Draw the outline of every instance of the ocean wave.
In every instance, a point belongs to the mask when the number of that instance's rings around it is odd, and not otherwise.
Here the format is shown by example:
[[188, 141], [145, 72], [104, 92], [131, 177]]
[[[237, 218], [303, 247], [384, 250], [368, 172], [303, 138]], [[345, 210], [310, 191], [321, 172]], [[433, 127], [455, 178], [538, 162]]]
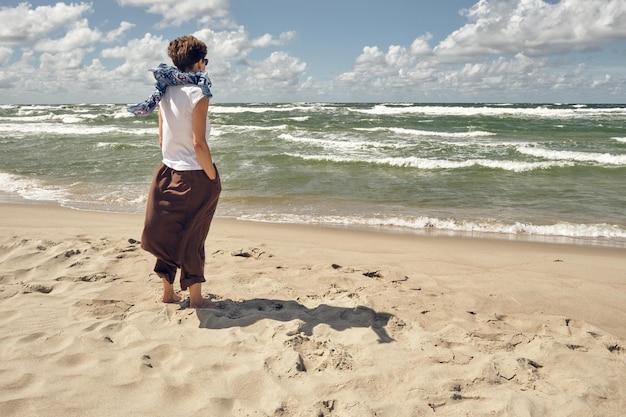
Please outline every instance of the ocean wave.
[[16, 194], [27, 200], [40, 201], [49, 201], [62, 202], [68, 195], [67, 190], [59, 186], [55, 186], [47, 185], [37, 179], [18, 176], [13, 174], [0, 172], [0, 181], [3, 185], [3, 190], [4, 192]]
[[106, 105], [73, 105], [49, 106], [45, 105], [33, 106], [34, 105], [20, 106], [14, 105], [10, 107], [2, 107], [0, 110], [16, 110], [0, 117], [0, 121], [13, 121], [18, 123], [57, 120], [66, 123], [81, 123], [85, 121], [100, 118], [110, 118], [114, 119], [131, 118], [135, 117], [132, 113], [128, 112], [125, 105], [104, 104]]
[[393, 148], [398, 149], [412, 147], [415, 145], [408, 143], [401, 144], [361, 141], [363, 140], [339, 140], [339, 137], [331, 134], [329, 139], [314, 138], [308, 137], [300, 137], [287, 133], [283, 133], [277, 136], [280, 139], [289, 142], [314, 146], [335, 151], [339, 150], [348, 151], [354, 151], [372, 149]]
[[626, 155], [616, 155], [604, 153], [585, 152], [565, 151], [561, 151], [529, 146], [524, 145], [517, 147], [517, 151], [525, 155], [556, 161], [564, 161], [587, 162], [596, 163], [604, 165], [615, 165], [619, 166], [626, 165]]
[[127, 184], [123, 187], [113, 184], [95, 184], [88, 182], [81, 181], [63, 185], [51, 183], [30, 177], [21, 176], [0, 171], [0, 180], [3, 184], [2, 192], [15, 195], [27, 200], [41, 202], [55, 203], [66, 207], [89, 210], [120, 212], [141, 212], [144, 208], [147, 195], [147, 187], [148, 181]]
[[131, 143], [109, 142], [98, 142], [96, 145], [97, 148], [102, 148], [112, 150], [125, 150], [132, 149], [149, 148], [153, 148], [158, 145], [155, 143]]
[[220, 128], [226, 133], [240, 133], [244, 132], [265, 131], [274, 131], [287, 130], [290, 126], [282, 124], [284, 125], [267, 126], [249, 125], [220, 125]]
[[0, 132], [9, 133], [14, 133], [19, 135], [30, 134], [64, 135], [79, 136], [99, 135], [106, 134], [143, 135], [154, 135], [158, 134], [158, 128], [126, 128], [114, 126], [107, 126], [103, 125], [97, 126], [51, 123], [24, 123], [22, 124], [0, 124]]
[[248, 104], [216, 105], [211, 105], [210, 112], [218, 114], [258, 113], [257, 114], [272, 112], [283, 113], [297, 111], [303, 111], [308, 113], [317, 112], [327, 112], [345, 108], [345, 104], [327, 103], [288, 103], [272, 105], [267, 104]]
[[362, 131], [373, 132], [388, 131], [400, 135], [412, 136], [427, 137], [459, 138], [470, 138], [494, 136], [498, 134], [492, 132], [471, 130], [464, 132], [457, 132], [435, 131], [421, 130], [404, 128], [388, 127], [375, 127], [373, 128], [356, 128], [353, 130]]
[[510, 235], [518, 237], [545, 237], [550, 238], [559, 237], [589, 239], [598, 238], [622, 240], [626, 238], [626, 229], [620, 226], [602, 223], [592, 224], [579, 224], [562, 222], [548, 225], [541, 225], [517, 222], [508, 224], [503, 222], [490, 220], [478, 221], [470, 221], [450, 219], [441, 219], [423, 216], [414, 218], [394, 217], [385, 217], [325, 216], [316, 216], [297, 214], [269, 213], [257, 213], [255, 214], [237, 216], [241, 220], [280, 223], [337, 225], [346, 226], [360, 226], [392, 228], [438, 233], [453, 232]]
[[626, 137], [612, 137], [611, 139], [616, 141], [620, 143], [626, 143]]
[[21, 106], [18, 106], [18, 114], [23, 115], [27, 115], [35, 113], [33, 112], [49, 111], [49, 112], [57, 110], [67, 106], [49, 105], [25, 105]]
[[425, 170], [437, 170], [470, 168], [476, 166], [492, 169], [498, 169], [515, 172], [522, 172], [570, 166], [575, 165], [571, 162], [564, 161], [542, 162], [534, 162], [499, 160], [494, 160], [472, 159], [460, 161], [411, 157], [391, 157], [383, 158], [361, 157], [350, 157], [335, 155], [304, 155], [292, 153], [284, 153], [284, 155], [305, 160], [325, 162], [348, 163], [365, 163], [398, 167], [407, 167]]
[[19, 123], [19, 124], [26, 123], [31, 123], [51, 121], [59, 121], [66, 124], [73, 124], [82, 123], [90, 119], [94, 119], [98, 117], [98, 115], [90, 114], [84, 114], [79, 116], [72, 114], [53, 114], [49, 113], [50, 114], [21, 116], [4, 116], [0, 117], [0, 121]]
[[[289, 133], [281, 133], [277, 137], [282, 140], [293, 143], [308, 145], [314, 146], [333, 151], [335, 153], [340, 150], [345, 151], [359, 151], [380, 150], [384, 151], [414, 149], [419, 146], [416, 141], [409, 141], [404, 139], [398, 140], [390, 137], [380, 138], [376, 141], [358, 139], [363, 136], [354, 137], [347, 134], [328, 134], [323, 138], [319, 138], [299, 136]], [[475, 140], [459, 141], [458, 139], [469, 138], [480, 139], [480, 136], [458, 134], [452, 137], [444, 134], [440, 137], [448, 137], [455, 140], [438, 140], [435, 142], [426, 138], [421, 138], [418, 142], [430, 147], [439, 149], [443, 147], [451, 146], [459, 148], [502, 148], [508, 149], [521, 144], [519, 141], [513, 144], [506, 142], [490, 142]], [[435, 139], [440, 136], [434, 135]]]
[[478, 106], [452, 106], [418, 105], [408, 107], [390, 106], [386, 104], [375, 105], [371, 108], [357, 108], [351, 107], [349, 111], [372, 115], [388, 115], [417, 114], [431, 116], [499, 116], [527, 118], [553, 118], [557, 119], [586, 118], [597, 116], [617, 116], [622, 117], [626, 116], [626, 108], [622, 107], [600, 108], [577, 107], [567, 108], [552, 108], [548, 106], [526, 107], [520, 107], [506, 106], [498, 107], [486, 105]]
[[135, 118], [136, 116], [128, 111], [125, 107], [124, 109], [119, 109], [108, 115], [114, 119], [128, 119]]
[[4, 116], [0, 117], [0, 121], [7, 122], [23, 123], [28, 122], [39, 122], [53, 120], [51, 119], [55, 116], [51, 114], [47, 114], [43, 115], [21, 116]]
[[257, 113], [280, 112], [289, 112], [300, 109], [307, 110], [312, 110], [308, 107], [288, 106], [268, 106], [264, 107], [248, 106], [249, 105], [241, 106], [223, 106], [215, 105], [211, 107], [210, 112], [217, 114], [227, 114], [250, 113]]
[[562, 223], [547, 225], [540, 225], [517, 222], [512, 224], [508, 224], [496, 221], [463, 221], [451, 219], [441, 219], [425, 217], [419, 217], [415, 219], [389, 218], [380, 220], [372, 219], [367, 220], [367, 224], [373, 225], [405, 227], [415, 229], [439, 230], [463, 232], [498, 233], [517, 235], [544, 236], [558, 236], [580, 238], [626, 238], [626, 230], [616, 225], [602, 224], [584, 224]]

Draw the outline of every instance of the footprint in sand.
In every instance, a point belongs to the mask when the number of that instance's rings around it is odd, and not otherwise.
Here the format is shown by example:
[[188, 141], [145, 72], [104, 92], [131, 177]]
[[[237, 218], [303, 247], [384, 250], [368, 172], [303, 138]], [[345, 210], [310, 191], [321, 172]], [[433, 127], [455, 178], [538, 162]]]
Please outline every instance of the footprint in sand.
[[22, 292], [25, 294], [36, 292], [44, 294], [48, 294], [52, 292], [54, 288], [53, 286], [41, 284], [24, 284], [24, 288]]
[[193, 385], [194, 381], [189, 381], [189, 373], [193, 367], [189, 364], [180, 348], [174, 345], [165, 343], [155, 346], [141, 356], [139, 365], [142, 372], [162, 377], [166, 377], [170, 384], [177, 386]]
[[286, 341], [285, 342], [285, 347], [293, 349], [298, 355], [302, 363], [300, 366], [303, 372], [315, 371], [334, 370], [344, 371], [353, 369], [353, 358], [343, 347], [329, 340], [317, 341], [310, 337], [302, 335], [298, 335]]
[[236, 251], [231, 252], [231, 256], [237, 257], [248, 258], [252, 258], [257, 260], [263, 257], [272, 257], [274, 256], [258, 248], [249, 248], [249, 250], [240, 249]]
[[380, 279], [386, 282], [388, 282], [395, 286], [401, 283], [409, 280], [409, 277], [399, 272], [394, 271], [382, 270], [354, 269], [356, 268], [344, 267], [335, 263], [331, 264], [332, 269], [345, 273], [353, 273], [357, 272], [364, 276], [368, 278]]
[[126, 317], [127, 312], [134, 306], [132, 305], [120, 300], [83, 300], [74, 304], [73, 316], [77, 317], [85, 315], [89, 315], [101, 320], [105, 318], [116, 320], [120, 320]]

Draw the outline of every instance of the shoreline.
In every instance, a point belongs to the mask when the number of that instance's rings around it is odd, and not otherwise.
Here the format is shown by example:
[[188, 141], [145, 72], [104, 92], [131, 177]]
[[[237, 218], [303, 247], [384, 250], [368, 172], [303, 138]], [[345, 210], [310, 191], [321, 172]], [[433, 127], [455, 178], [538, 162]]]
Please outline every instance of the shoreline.
[[[228, 216], [222, 216], [218, 214], [216, 218], [228, 221], [235, 221], [244, 223], [295, 226], [352, 231], [360, 231], [374, 233], [406, 235], [424, 238], [432, 238], [471, 239], [534, 243], [553, 245], [611, 248], [625, 250], [626, 246], [626, 241], [603, 237], [576, 237], [556, 235], [518, 234], [493, 232], [476, 231], [430, 230], [405, 228], [397, 226], [385, 226], [349, 225], [314, 223], [292, 223], [257, 220], [240, 219]], [[101, 213], [115, 215], [135, 215], [143, 217], [144, 212], [121, 212], [64, 206], [55, 201], [25, 199], [17, 194], [0, 191], [0, 206], [4, 204], [30, 205], [56, 207], [73, 211]]]
[[[455, 259], [457, 253], [466, 251], [467, 255], [462, 256], [463, 261], [470, 262], [476, 253], [488, 260], [500, 256], [515, 256], [515, 253], [546, 259], [553, 258], [552, 263], [562, 263], [564, 257], [585, 257], [582, 263], [593, 261], [600, 263], [599, 259], [616, 269], [614, 276], [609, 276], [618, 284], [626, 284], [626, 262], [626, 251], [620, 248], [596, 245], [529, 241], [518, 239], [507, 239], [499, 237], [449, 236], [441, 234], [424, 235], [390, 230], [375, 230], [364, 228], [318, 225], [277, 223], [249, 221], [223, 217], [215, 217], [206, 242], [207, 251], [218, 242], [226, 241], [231, 238], [257, 241], [261, 247], [272, 243], [295, 250], [299, 247], [351, 253], [368, 253], [401, 258], [413, 252], [418, 256], [434, 257], [438, 262], [445, 262], [445, 258]], [[129, 239], [140, 240], [143, 224], [143, 214], [83, 210], [42, 203], [27, 204], [0, 203], [0, 229], [31, 231], [36, 235], [51, 230], [61, 230], [79, 235], [99, 233], [115, 236], [123, 232]], [[582, 271], [570, 271], [580, 279]], [[590, 272], [598, 273], [596, 269], [588, 265]], [[626, 338], [626, 327], [621, 337]], [[412, 264], [418, 261], [409, 257]], [[211, 265], [207, 257], [207, 269]]]
[[[7, 377], [0, 381], [0, 414], [8, 416], [35, 415], [152, 416], [156, 407], [161, 415], [299, 416], [318, 415], [364, 416], [433, 415], [513, 416], [526, 415], [619, 415], [626, 405], [626, 324], [621, 319], [626, 301], [625, 250], [605, 247], [375, 232], [301, 225], [258, 223], [216, 217], [207, 240], [204, 294], [222, 304], [222, 309], [189, 309], [184, 303], [160, 303], [161, 283], [151, 270], [155, 259], [139, 248], [144, 215], [84, 211], [42, 204], [0, 204], [0, 351], [4, 352], [0, 372]], [[181, 395], [195, 400], [180, 402]]]

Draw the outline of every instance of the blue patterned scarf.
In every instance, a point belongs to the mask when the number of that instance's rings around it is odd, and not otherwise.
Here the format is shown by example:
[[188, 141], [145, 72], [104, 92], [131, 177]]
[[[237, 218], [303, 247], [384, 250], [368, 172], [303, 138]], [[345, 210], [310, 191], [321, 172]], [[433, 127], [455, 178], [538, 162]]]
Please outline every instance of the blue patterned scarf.
[[180, 72], [177, 68], [161, 63], [158, 68], [151, 70], [156, 80], [155, 85], [156, 89], [148, 99], [135, 105], [128, 107], [128, 111], [138, 116], [145, 117], [152, 113], [162, 98], [168, 86], [191, 84], [195, 84], [201, 87], [204, 96], [208, 98], [213, 97], [210, 88], [212, 84], [205, 72]]

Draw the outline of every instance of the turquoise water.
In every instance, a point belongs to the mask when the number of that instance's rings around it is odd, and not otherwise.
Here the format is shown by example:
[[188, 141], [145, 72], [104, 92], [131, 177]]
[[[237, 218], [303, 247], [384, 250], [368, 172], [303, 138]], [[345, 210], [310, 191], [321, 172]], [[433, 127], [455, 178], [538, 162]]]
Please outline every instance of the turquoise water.
[[[506, 238], [579, 242], [626, 247], [626, 105], [492, 104], [213, 104], [209, 110], [213, 127], [210, 145], [222, 179], [224, 189], [217, 215], [260, 221], [388, 228], [418, 233], [470, 234], [493, 233]], [[33, 200], [55, 201], [62, 205], [83, 209], [142, 213], [152, 173], [160, 159], [156, 117], [136, 118], [125, 111], [126, 105], [0, 105], [0, 179], [5, 193]]]

